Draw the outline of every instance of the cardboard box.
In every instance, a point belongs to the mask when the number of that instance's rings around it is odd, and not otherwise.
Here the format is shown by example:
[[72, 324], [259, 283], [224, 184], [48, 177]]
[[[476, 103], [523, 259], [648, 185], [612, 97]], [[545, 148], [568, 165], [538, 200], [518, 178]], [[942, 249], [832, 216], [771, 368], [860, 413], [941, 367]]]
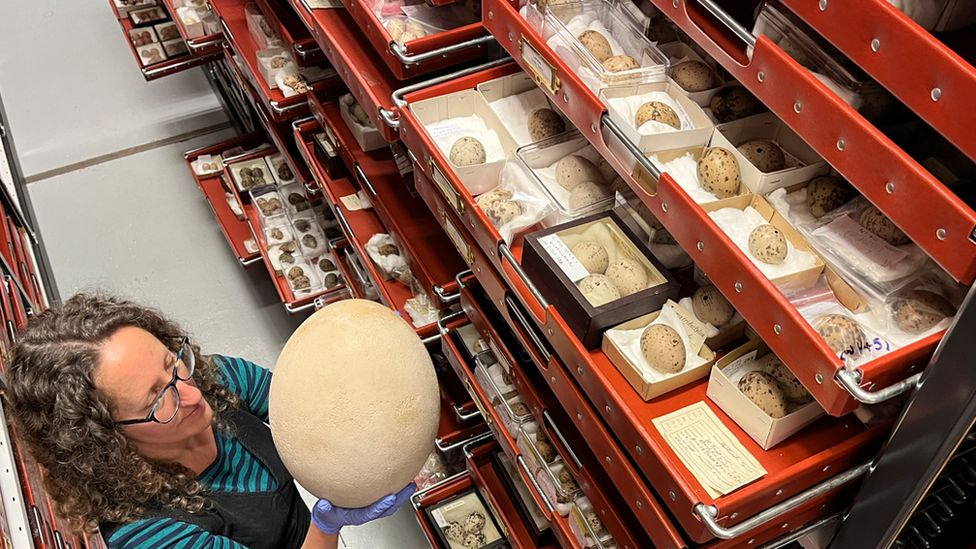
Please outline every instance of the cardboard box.
[[[703, 364], [655, 382], [648, 381], [642, 375], [639, 367], [635, 366], [626, 356], [621, 348], [610, 338], [604, 334], [602, 349], [609, 359], [637, 392], [643, 400], [647, 401], [707, 376], [715, 361], [715, 354], [705, 343], [697, 355], [707, 361]], [[656, 311], [611, 328], [622, 330], [635, 330], [645, 328], [659, 316], [662, 311]], [[687, 311], [693, 317], [693, 313]]]
[[[714, 126], [713, 122], [704, 112], [701, 107], [692, 100], [680, 86], [669, 79], [667, 81], [607, 88], [601, 91], [600, 96], [603, 103], [608, 106], [609, 115], [621, 128], [630, 141], [638, 146], [644, 154], [664, 150], [689, 147], [704, 146], [710, 139]], [[672, 131], [642, 136], [635, 125], [635, 121], [627, 112], [623, 112], [610, 103], [610, 99], [623, 98], [641, 95], [656, 91], [666, 93], [684, 110], [693, 125], [693, 129]]]
[[[557, 308], [570, 328], [588, 350], [600, 347], [604, 330], [643, 315], [660, 309], [667, 300], [676, 297], [679, 286], [672, 275], [649, 250], [647, 246], [619, 217], [613, 210], [593, 215], [562, 225], [542, 230], [526, 235], [523, 251], [522, 267], [547, 300]], [[585, 298], [574, 282], [552, 256], [542, 239], [550, 235], [578, 235], [595, 224], [605, 224], [617, 246], [622, 246], [628, 255], [641, 261], [648, 272], [653, 278], [651, 287], [595, 307]]]
[[722, 357], [712, 368], [706, 395], [714, 402], [764, 449], [768, 450], [826, 414], [815, 400], [796, 408], [782, 418], [771, 418], [739, 390], [736, 384], [725, 373], [728, 367], [736, 364], [737, 360], [747, 355], [753, 351], [757, 351], [757, 358], [764, 356], [770, 351], [761, 340], [754, 339]]
[[[743, 210], [751, 206], [765, 219], [783, 233], [786, 238], [796, 249], [812, 253], [816, 259], [815, 266], [808, 269], [771, 279], [773, 283], [782, 289], [788, 289], [792, 290], [808, 288], [814, 285], [825, 268], [825, 264], [818, 254], [809, 246], [801, 234], [761, 196], [754, 194], [745, 194], [702, 205], [702, 209], [706, 212], [712, 212], [727, 208], [734, 208]], [[742, 251], [752, 260], [752, 256], [747, 250]]]
[[412, 103], [409, 108], [425, 127], [445, 120], [476, 115], [484, 121], [488, 129], [496, 132], [507, 158], [484, 164], [460, 167], [453, 166], [449, 158], [449, 151], [442, 151], [449, 167], [454, 170], [460, 180], [472, 195], [479, 195], [497, 186], [499, 174], [507, 159], [513, 156], [517, 146], [505, 127], [488, 104], [483, 95], [475, 90], [469, 89]]
[[[716, 130], [712, 136], [709, 146], [727, 149], [734, 155], [739, 165], [742, 183], [756, 194], [766, 194], [779, 188], [808, 181], [815, 177], [829, 172], [829, 165], [802, 139], [772, 113], [763, 113], [716, 126]], [[800, 164], [795, 167], [790, 167], [774, 172], [762, 172], [739, 152], [737, 147], [746, 142], [759, 139], [771, 140], [782, 148], [787, 158], [787, 167], [791, 156]]]
[[340, 113], [343, 120], [364, 152], [368, 152], [386, 147], [388, 144], [382, 135], [375, 126], [364, 126], [358, 123], [352, 116], [349, 111], [351, 104], [355, 101], [350, 94], [339, 99]]

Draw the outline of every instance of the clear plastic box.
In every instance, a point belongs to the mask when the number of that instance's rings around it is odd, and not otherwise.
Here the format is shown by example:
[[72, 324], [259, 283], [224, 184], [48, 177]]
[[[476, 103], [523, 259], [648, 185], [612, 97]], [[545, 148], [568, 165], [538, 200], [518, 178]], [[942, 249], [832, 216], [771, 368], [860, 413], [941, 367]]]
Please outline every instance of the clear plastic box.
[[[536, 143], [519, 148], [516, 153], [519, 160], [542, 188], [554, 207], [555, 212], [543, 220], [543, 225], [547, 227], [558, 225], [577, 218], [608, 210], [614, 206], [614, 193], [610, 190], [618, 178], [614, 170], [577, 130], [546, 139]], [[571, 193], [557, 182], [555, 174], [555, 164], [569, 155], [577, 155], [588, 159], [598, 168], [603, 177], [608, 196], [596, 202], [573, 209], [571, 202]]]
[[545, 435], [539, 430], [537, 422], [526, 422], [520, 426], [518, 436], [516, 442], [531, 472], [534, 474], [540, 470], [544, 465], [551, 464], [559, 459], [559, 455], [555, 448]]
[[[611, 85], [666, 81], [669, 64], [668, 59], [635, 25], [631, 16], [616, 2], [605, 0], [587, 0], [582, 2], [555, 4], [549, 3], [543, 22], [543, 35], [550, 47], [568, 64], [571, 71], [577, 73], [592, 90], [597, 91]], [[607, 38], [614, 56], [627, 55], [637, 62], [638, 68], [616, 71], [611, 71], [581, 43], [578, 36], [587, 30], [595, 30]]]
[[302, 262], [296, 262], [296, 264], [289, 267], [283, 267], [283, 273], [293, 294], [297, 297], [320, 292], [322, 289], [322, 284], [314, 269], [307, 263]]
[[289, 216], [293, 217], [297, 214], [302, 214], [303, 218], [307, 214], [311, 214], [312, 206], [307, 197], [301, 184], [296, 183], [291, 185], [281, 186], [279, 192]]
[[[504, 400], [499, 399], [499, 404], [494, 407], [501, 417], [502, 421], [510, 435], [517, 436], [519, 426], [533, 418], [531, 410], [527, 404], [522, 400], [521, 395], [517, 395]], [[485, 387], [487, 394], [493, 403], [499, 395], [497, 387], [496, 388], [489, 378], [489, 386], [492, 388]]]
[[328, 242], [323, 231], [312, 215], [304, 217], [298, 217], [293, 219], [291, 225], [297, 242], [303, 255], [309, 259], [318, 257], [324, 254], [328, 251]]
[[575, 479], [566, 465], [560, 458], [551, 464], [543, 465], [536, 474], [536, 478], [541, 489], [546, 497], [560, 515], [565, 517], [570, 513], [574, 500], [581, 495], [581, 491]]
[[[491, 387], [491, 390], [497, 390], [498, 394], [503, 398], [511, 398], [517, 394], [517, 390], [510, 377], [510, 374], [503, 365], [499, 362], [491, 351], [484, 351], [475, 357], [476, 366], [474, 372], [476, 380], [481, 387]], [[492, 405], [498, 404], [493, 398]]]
[[238, 190], [243, 192], [268, 185], [273, 185], [275, 181], [263, 157], [234, 163], [229, 166], [232, 178]]
[[616, 547], [610, 534], [595, 511], [590, 501], [585, 497], [579, 497], [574, 502], [571, 509], [569, 520], [569, 527], [579, 543], [584, 549], [605, 549], [609, 547]]
[[265, 229], [272, 225], [287, 222], [285, 202], [273, 186], [263, 186], [265, 187], [254, 188], [250, 190], [251, 202], [256, 207], [261, 223], [261, 228]]

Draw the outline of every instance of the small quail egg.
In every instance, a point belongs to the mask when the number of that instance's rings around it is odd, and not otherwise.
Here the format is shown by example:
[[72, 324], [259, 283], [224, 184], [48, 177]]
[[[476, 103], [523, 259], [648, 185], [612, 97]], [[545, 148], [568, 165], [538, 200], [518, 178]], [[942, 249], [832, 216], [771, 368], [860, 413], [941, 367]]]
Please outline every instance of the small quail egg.
[[731, 304], [714, 285], [703, 286], [696, 290], [692, 297], [692, 305], [694, 314], [698, 319], [715, 327], [721, 327], [725, 325], [733, 318], [735, 311]]
[[591, 182], [583, 182], [573, 188], [570, 192], [570, 208], [574, 210], [586, 207], [610, 196], [609, 190], [602, 186]]
[[762, 364], [761, 371], [765, 372], [775, 380], [788, 400], [796, 404], [804, 404], [814, 399], [805, 388], [788, 368], [777, 358], [773, 357], [769, 357], [766, 362]]
[[518, 201], [510, 200], [499, 200], [490, 204], [485, 211], [485, 213], [496, 227], [502, 226], [512, 221], [513, 219], [522, 214], [523, 210], [521, 205]]
[[788, 249], [788, 245], [786, 239], [781, 230], [770, 224], [762, 224], [753, 229], [749, 236], [748, 244], [750, 253], [757, 259], [765, 263], [775, 265], [783, 263], [787, 257]]
[[486, 523], [486, 519], [485, 515], [477, 511], [473, 511], [465, 519], [463, 525], [464, 530], [468, 533], [476, 533], [482, 531], [484, 528]]
[[598, 243], [587, 240], [578, 242], [572, 249], [572, 252], [584, 267], [591, 273], [598, 273], [602, 274], [606, 272], [608, 267], [608, 253], [606, 249]]
[[815, 177], [807, 186], [807, 198], [806, 202], [810, 212], [815, 218], [820, 218], [844, 204], [856, 196], [856, 191], [848, 184], [840, 178], [829, 175]]
[[682, 339], [676, 330], [669, 326], [661, 324], [653, 324], [645, 329], [641, 336], [640, 343], [641, 351], [646, 361], [651, 367], [659, 372], [669, 374], [678, 373], [684, 368], [686, 360], [686, 350]]
[[911, 241], [886, 215], [873, 205], [867, 205], [860, 213], [858, 217], [858, 222], [864, 227], [893, 246], [901, 246], [907, 244]]
[[774, 142], [767, 140], [752, 140], [742, 144], [738, 148], [739, 152], [762, 172], [773, 172], [781, 170], [785, 168], [785, 157], [782, 149]]
[[710, 108], [713, 114], [721, 124], [762, 112], [764, 106], [757, 99], [742, 86], [734, 86], [717, 91], [710, 101]]
[[602, 65], [607, 71], [616, 73], [640, 68], [640, 66], [633, 57], [626, 55], [614, 55], [602, 61]]
[[593, 307], [597, 307], [618, 299], [622, 296], [611, 280], [607, 276], [600, 274], [594, 274], [582, 279], [578, 284], [578, 289]]
[[479, 549], [487, 544], [487, 538], [481, 531], [473, 533], [469, 533], [464, 537], [463, 546], [466, 549]]
[[651, 101], [641, 105], [636, 114], [635, 119], [636, 127], [639, 128], [649, 121], [655, 121], [672, 127], [676, 129], [681, 129], [681, 123], [677, 113], [671, 107], [664, 103], [657, 101]]
[[600, 33], [593, 30], [587, 30], [579, 35], [578, 39], [583, 46], [601, 63], [608, 58], [612, 56], [612, 51], [609, 41]]
[[831, 349], [837, 354], [854, 358], [858, 357], [866, 344], [866, 337], [858, 322], [846, 316], [838, 314], [827, 314], [819, 317], [814, 321], [813, 326]]
[[463, 542], [464, 538], [466, 534], [462, 526], [456, 521], [451, 521], [444, 529], [444, 531], [449, 540], [457, 542]]
[[510, 200], [513, 196], [513, 191], [504, 187], [498, 187], [480, 195], [476, 200], [477, 205], [485, 211], [492, 204], [497, 201]]
[[738, 191], [741, 182], [738, 163], [734, 155], [725, 148], [708, 148], [697, 163], [697, 173], [701, 187], [705, 190], [714, 194], [719, 198], [727, 198], [735, 195]]
[[564, 189], [571, 190], [583, 182], [591, 182], [599, 184], [603, 184], [605, 181], [603, 176], [599, 169], [591, 161], [580, 155], [568, 155], [557, 162], [555, 169], [556, 180]]
[[896, 299], [891, 307], [897, 327], [905, 332], [916, 334], [930, 329], [945, 318], [954, 316], [956, 312], [955, 307], [939, 294], [927, 290], [915, 289]]
[[715, 79], [712, 71], [705, 63], [695, 60], [689, 60], [680, 63], [673, 67], [672, 79], [681, 87], [688, 92], [698, 92], [710, 89], [715, 86]]
[[786, 396], [774, 378], [765, 372], [759, 371], [751, 371], [742, 377], [738, 383], [739, 390], [765, 413], [773, 418], [781, 418], [786, 415], [788, 404]]
[[606, 272], [607, 277], [613, 282], [622, 296], [626, 296], [640, 291], [648, 287], [649, 283], [647, 272], [643, 265], [637, 260], [627, 257], [620, 257], [607, 267]]
[[462, 137], [453, 143], [449, 156], [451, 161], [455, 166], [460, 167], [482, 164], [486, 162], [486, 152], [481, 142], [472, 137]]
[[566, 129], [564, 120], [554, 111], [548, 108], [542, 108], [534, 111], [529, 117], [527, 123], [530, 136], [533, 141], [540, 141], [549, 137], [563, 133]]

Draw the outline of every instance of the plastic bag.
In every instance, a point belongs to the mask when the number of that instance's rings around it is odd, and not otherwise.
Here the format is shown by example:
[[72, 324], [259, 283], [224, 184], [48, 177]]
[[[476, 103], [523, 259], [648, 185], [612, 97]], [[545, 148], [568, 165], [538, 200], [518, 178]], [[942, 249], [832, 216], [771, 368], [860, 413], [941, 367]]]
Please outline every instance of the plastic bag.
[[554, 210], [549, 200], [522, 165], [516, 162], [507, 162], [499, 174], [499, 184], [494, 188], [479, 196], [476, 202], [499, 232], [504, 241], [511, 244], [515, 236], [531, 228], [540, 222]]

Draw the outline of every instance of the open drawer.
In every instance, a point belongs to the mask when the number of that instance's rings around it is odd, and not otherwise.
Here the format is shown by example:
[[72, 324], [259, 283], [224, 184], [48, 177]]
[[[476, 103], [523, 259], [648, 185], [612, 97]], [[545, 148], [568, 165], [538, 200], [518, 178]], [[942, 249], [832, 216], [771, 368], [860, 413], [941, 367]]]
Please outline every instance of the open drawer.
[[[494, 39], [486, 33], [479, 20], [453, 29], [430, 33], [403, 44], [395, 40], [368, 0], [341, 0], [349, 14], [393, 75], [399, 80], [405, 80], [488, 56], [498, 51]], [[449, 9], [461, 9], [462, 3]], [[401, 33], [394, 33], [398, 38]], [[407, 19], [403, 17], [397, 20]]]
[[[444, 335], [440, 332], [426, 339], [437, 375], [440, 389], [442, 411], [435, 446], [441, 453], [446, 454], [453, 451], [460, 451], [461, 446], [473, 437], [486, 433], [489, 429], [482, 416], [480, 410], [463, 383], [456, 373], [452, 364], [444, 355], [441, 339]], [[470, 337], [472, 330], [466, 327], [466, 319], [457, 312], [443, 316], [441, 322], [445, 327], [445, 332], [455, 331], [467, 335], [461, 337], [460, 352], [471, 352], [476, 342]]]
[[179, 8], [183, 6], [183, 2], [179, 0], [162, 0], [186, 45], [192, 57], [209, 56], [220, 53], [224, 42], [224, 35], [220, 32], [207, 32], [206, 25], [202, 20], [191, 25], [187, 25], [181, 17]]
[[286, 3], [275, 0], [256, 0], [257, 5], [262, 13], [281, 38], [284, 47], [288, 49], [299, 66], [313, 66], [326, 62], [323, 52], [312, 37], [309, 30], [304, 23]]

